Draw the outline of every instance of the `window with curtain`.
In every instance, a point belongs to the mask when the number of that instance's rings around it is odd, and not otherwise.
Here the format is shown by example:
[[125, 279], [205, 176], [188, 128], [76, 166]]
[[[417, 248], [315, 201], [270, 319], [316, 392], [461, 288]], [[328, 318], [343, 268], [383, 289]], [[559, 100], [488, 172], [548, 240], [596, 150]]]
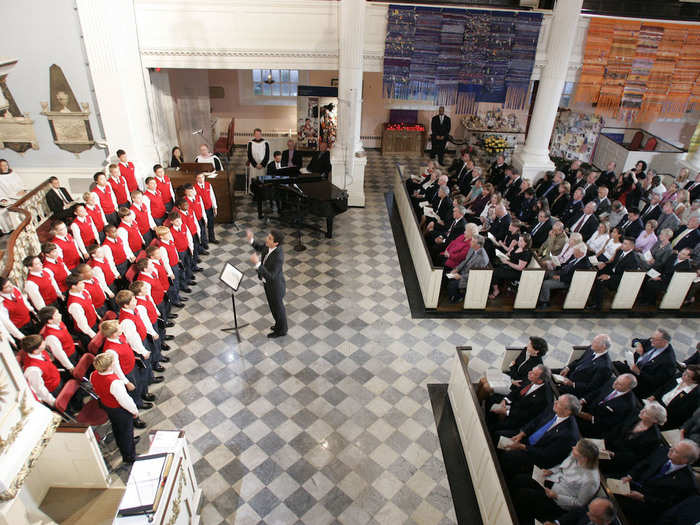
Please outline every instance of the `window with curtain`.
[[[253, 85], [253, 91], [256, 96], [286, 97], [290, 96], [293, 97], [297, 96], [297, 88], [299, 81], [299, 74], [298, 70], [279, 69], [252, 69]], [[270, 83], [264, 82], [270, 77], [274, 82]]]

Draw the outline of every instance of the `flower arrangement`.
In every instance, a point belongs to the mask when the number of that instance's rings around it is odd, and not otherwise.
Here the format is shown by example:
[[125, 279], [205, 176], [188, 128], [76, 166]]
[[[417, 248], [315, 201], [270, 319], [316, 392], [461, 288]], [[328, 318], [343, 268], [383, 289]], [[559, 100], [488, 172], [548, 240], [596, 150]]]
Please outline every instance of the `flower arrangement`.
[[413, 124], [395, 123], [391, 123], [386, 125], [386, 130], [392, 130], [415, 131], [424, 131], [425, 129], [423, 125], [419, 124]]
[[490, 154], [501, 153], [508, 147], [508, 143], [503, 137], [495, 135], [492, 135], [484, 137], [483, 142], [483, 147], [486, 152]]

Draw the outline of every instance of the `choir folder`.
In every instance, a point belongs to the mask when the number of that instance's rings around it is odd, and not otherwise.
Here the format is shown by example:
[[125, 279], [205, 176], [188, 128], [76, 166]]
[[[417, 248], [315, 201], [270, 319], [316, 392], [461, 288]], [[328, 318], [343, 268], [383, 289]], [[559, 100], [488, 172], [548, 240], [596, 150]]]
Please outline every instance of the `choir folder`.
[[173, 461], [173, 453], [161, 453], [159, 454], [145, 455], [137, 457], [133, 465], [123, 498], [118, 511], [118, 516], [130, 516], [156, 513]]

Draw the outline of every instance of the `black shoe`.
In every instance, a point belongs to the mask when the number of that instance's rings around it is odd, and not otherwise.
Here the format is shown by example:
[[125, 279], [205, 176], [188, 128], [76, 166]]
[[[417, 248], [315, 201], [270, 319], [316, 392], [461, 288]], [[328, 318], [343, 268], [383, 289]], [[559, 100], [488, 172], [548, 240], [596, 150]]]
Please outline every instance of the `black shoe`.
[[154, 404], [151, 402], [144, 401], [142, 405], [143, 406], [139, 408], [142, 410], [147, 410], [153, 408]]
[[193, 271], [199, 273], [199, 272], [203, 272], [203, 268], [196, 267]]
[[217, 240], [209, 240], [209, 243], [212, 244], [218, 244], [221, 243]]
[[182, 303], [183, 301], [183, 303], [188, 301], [189, 299], [186, 297], [180, 297], [182, 298], [180, 299]]
[[167, 321], [165, 324], [166, 328], [173, 327], [175, 326], [174, 322], [170, 321]]
[[155, 394], [151, 393], [147, 393], [142, 395], [142, 399], [145, 401], [150, 402], [155, 401], [156, 397]]
[[600, 305], [593, 304], [588, 306], [584, 309], [589, 310], [599, 310], [601, 309]]
[[168, 314], [167, 319], [174, 319], [178, 318], [178, 314], [173, 313], [169, 313], [171, 314]]
[[137, 444], [140, 440], [140, 436], [135, 436], [134, 439], [134, 444]]
[[165, 356], [161, 356], [160, 361], [160, 362], [167, 363], [171, 361], [171, 359], [169, 357]]
[[162, 376], [154, 376], [152, 380], [149, 382], [152, 384], [162, 383], [164, 381], [164, 377]]
[[134, 427], [140, 429], [146, 428], [146, 426], [147, 426], [145, 422], [139, 418], [138, 418], [134, 420]]
[[163, 339], [166, 341], [169, 341], [174, 339], [174, 336], [172, 335], [165, 335]]
[[203, 255], [209, 255], [210, 252], [208, 250], [204, 249], [200, 251], [200, 254]]
[[191, 293], [192, 291], [192, 289], [188, 287], [184, 288], [183, 287], [180, 291], [184, 293]]
[[286, 335], [286, 333], [283, 333], [275, 332], [274, 331], [267, 334], [268, 339], [269, 338], [275, 338], [282, 337]]
[[180, 302], [176, 303], [172, 303], [172, 305], [170, 306], [177, 308], [181, 308], [185, 306], [183, 302]]
[[158, 363], [159, 364], [152, 365], [152, 370], [155, 372], [161, 372], [165, 371], [165, 367]]
[[190, 285], [194, 285], [198, 283], [197, 282], [196, 279], [191, 279], [188, 284]]
[[537, 306], [537, 309], [545, 309], [549, 307], [549, 303], [547, 302], [539, 302]]
[[163, 343], [161, 346], [161, 351], [168, 351], [172, 348], [167, 344]]

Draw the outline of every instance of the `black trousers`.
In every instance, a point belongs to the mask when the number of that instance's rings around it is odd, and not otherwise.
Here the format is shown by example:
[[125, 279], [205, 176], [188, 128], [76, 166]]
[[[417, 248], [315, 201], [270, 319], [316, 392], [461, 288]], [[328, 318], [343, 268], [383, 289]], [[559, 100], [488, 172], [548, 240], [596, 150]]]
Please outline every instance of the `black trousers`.
[[105, 217], [108, 223], [113, 225], [117, 227], [119, 226], [120, 220], [118, 215], [116, 211], [114, 212], [109, 214], [105, 213]]
[[109, 418], [115, 438], [115, 440], [122, 456], [123, 461], [130, 462], [134, 460], [136, 455], [135, 451], [134, 434], [134, 416], [122, 407], [110, 408], [102, 405]]
[[547, 497], [543, 487], [531, 478], [531, 474], [523, 474], [514, 477], [508, 484], [514, 499], [514, 503], [518, 516], [519, 523], [522, 525], [534, 525], [534, 518], [542, 522], [556, 520], [567, 511], [558, 506], [554, 499]]
[[145, 368], [136, 363], [133, 369], [129, 374], [125, 374], [127, 379], [134, 384], [135, 388], [133, 391], [128, 391], [128, 393], [132, 398], [138, 408], [143, 408], [143, 397], [148, 391], [148, 385], [149, 385], [152, 372], [150, 362], [144, 359], [143, 361], [146, 365]]
[[216, 241], [215, 230], [215, 218], [214, 211], [213, 207], [206, 210], [207, 222], [207, 233], [209, 241]]
[[443, 164], [444, 155], [447, 141], [446, 139], [440, 140], [436, 139], [431, 136], [431, 152], [430, 157], [431, 159], [437, 157], [439, 163]]
[[275, 322], [273, 329], [274, 332], [282, 334], [287, 334], [288, 328], [285, 306], [283, 300], [284, 294], [284, 290], [280, 293], [275, 293], [270, 285], [266, 284], [265, 283], [264, 288], [269, 307]]
[[204, 250], [208, 250], [208, 229], [206, 224], [204, 218], [203, 218], [198, 221], [200, 229], [200, 236], [201, 246]]

